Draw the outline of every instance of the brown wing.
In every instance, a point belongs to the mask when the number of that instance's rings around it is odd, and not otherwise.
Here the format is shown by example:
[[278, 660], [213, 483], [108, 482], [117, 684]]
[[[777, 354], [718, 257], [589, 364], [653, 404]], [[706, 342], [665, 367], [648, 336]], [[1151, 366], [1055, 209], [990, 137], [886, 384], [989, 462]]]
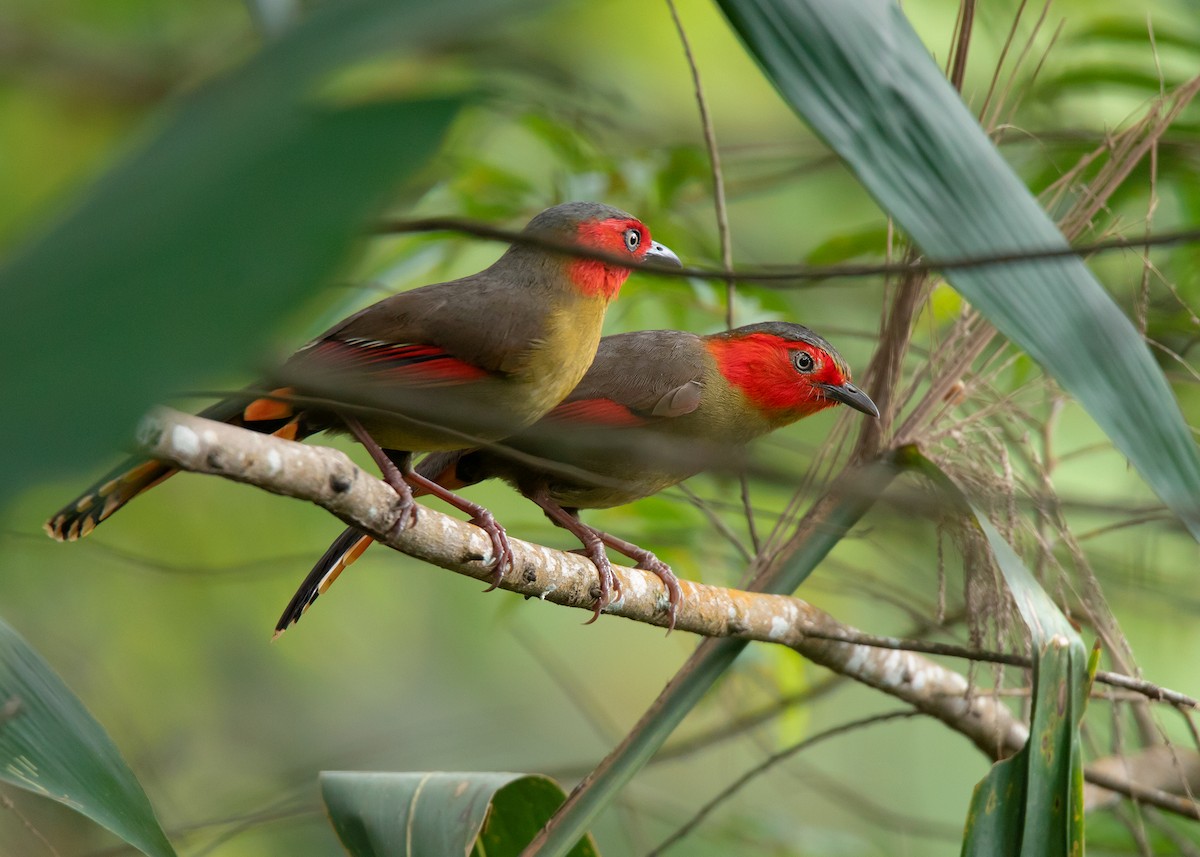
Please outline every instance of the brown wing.
[[536, 272], [522, 272], [499, 262], [487, 270], [456, 281], [427, 286], [394, 295], [364, 309], [327, 331], [306, 349], [326, 340], [375, 342], [391, 345], [429, 345], [462, 363], [490, 373], [508, 373], [523, 364], [530, 346], [544, 335], [547, 302], [554, 287]]
[[617, 426], [637, 426], [657, 418], [678, 417], [696, 410], [701, 402], [703, 376], [708, 356], [700, 337], [689, 333], [670, 330], [651, 330], [615, 335], [602, 339], [594, 362], [582, 380], [562, 404], [555, 408], [547, 418], [555, 421]]

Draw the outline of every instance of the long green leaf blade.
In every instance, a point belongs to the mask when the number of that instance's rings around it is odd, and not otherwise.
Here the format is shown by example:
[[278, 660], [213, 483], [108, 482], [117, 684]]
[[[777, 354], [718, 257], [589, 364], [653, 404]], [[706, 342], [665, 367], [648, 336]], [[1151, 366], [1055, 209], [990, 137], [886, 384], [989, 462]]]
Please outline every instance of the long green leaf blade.
[[160, 826], [143, 790], [103, 728], [49, 666], [12, 628], [0, 621], [0, 780], [59, 802], [98, 822], [149, 857], [174, 857], [175, 853]]
[[968, 815], [962, 851], [963, 857], [1077, 857], [1083, 853], [1083, 778], [1079, 728], [1085, 710], [1087, 691], [1094, 675], [1089, 656], [1079, 635], [1006, 540], [945, 472], [913, 448], [906, 455], [908, 464], [931, 480], [959, 513], [980, 528], [1029, 633], [1033, 652], [1030, 736], [1018, 754], [996, 763], [975, 789]]
[[966, 857], [1070, 857], [1083, 854], [1082, 767], [1079, 728], [1086, 704], [1085, 691], [1088, 684], [1088, 653], [1079, 636], [1014, 551], [979, 510], [974, 512], [1032, 638], [1034, 659], [1030, 739], [1018, 754], [997, 764], [976, 788], [968, 816], [962, 854]]
[[327, 84], [333, 74], [384, 49], [425, 48], [485, 24], [515, 5], [511, 0], [457, 0], [436, 4], [404, 0], [351, 0], [326, 4], [248, 61], [182, 100], [148, 141], [105, 176], [61, 220], [16, 253], [0, 271], [0, 399], [37, 417], [37, 431], [18, 420], [6, 420], [0, 435], [0, 491], [13, 491], [32, 476], [93, 465], [101, 453], [129, 440], [136, 417], [164, 395], [201, 387], [262, 355], [276, 321], [339, 268], [370, 217], [406, 177], [427, 162], [462, 101], [453, 97], [361, 103], [338, 102]]
[[[929, 55], [897, 4], [888, 0], [718, 0], [719, 6], [785, 99], [853, 169], [867, 189], [926, 253], [935, 258], [975, 257], [1068, 246], [1061, 233], [1005, 162]], [[1081, 404], [1161, 498], [1200, 540], [1200, 456], [1169, 386], [1135, 328], [1077, 257], [947, 271], [947, 280], [1007, 337], [1027, 351]]]

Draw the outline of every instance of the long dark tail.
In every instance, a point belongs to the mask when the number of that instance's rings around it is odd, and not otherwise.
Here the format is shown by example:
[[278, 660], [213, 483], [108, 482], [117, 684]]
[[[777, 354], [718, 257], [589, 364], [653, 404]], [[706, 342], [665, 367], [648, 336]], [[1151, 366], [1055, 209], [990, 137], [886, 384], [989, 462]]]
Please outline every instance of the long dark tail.
[[338, 536], [317, 562], [292, 597], [277, 623], [275, 633], [276, 638], [298, 621], [311, 604], [332, 585], [341, 572], [356, 560], [374, 542], [373, 538], [354, 527], [349, 527]]
[[[375, 540], [355, 527], [349, 527], [339, 535], [315, 564], [290, 600], [277, 623], [274, 636], [278, 637], [299, 620], [313, 602], [328, 589], [342, 572], [358, 559]], [[469, 451], [457, 450], [427, 455], [415, 469], [422, 475], [449, 489], [459, 488], [475, 483], [461, 480], [458, 475], [458, 464]], [[414, 496], [420, 496], [425, 492], [414, 488]]]
[[[133, 457], [112, 470], [45, 522], [44, 529], [49, 536], [59, 541], [74, 541], [87, 535], [99, 524], [138, 495], [157, 485], [178, 471], [173, 466], [145, 457]], [[199, 416], [218, 421], [241, 425], [265, 433], [272, 433], [299, 440], [304, 432], [290, 405], [273, 398], [256, 398], [252, 393], [223, 400], [200, 412]], [[277, 390], [272, 395], [284, 395], [289, 391]]]

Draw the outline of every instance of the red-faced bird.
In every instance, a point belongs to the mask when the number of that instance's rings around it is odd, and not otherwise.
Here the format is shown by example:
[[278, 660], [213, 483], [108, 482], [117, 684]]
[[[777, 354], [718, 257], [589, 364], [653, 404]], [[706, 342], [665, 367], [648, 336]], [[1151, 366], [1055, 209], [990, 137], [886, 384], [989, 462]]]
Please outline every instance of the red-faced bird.
[[[580, 382], [595, 354], [606, 309], [628, 277], [631, 268], [613, 262], [575, 257], [530, 243], [515, 243], [489, 268], [461, 279], [422, 287], [388, 297], [343, 320], [296, 352], [266, 383], [211, 406], [201, 416], [299, 440], [321, 430], [348, 431], [367, 448], [398, 496], [399, 528], [416, 519], [411, 487], [438, 496], [460, 509], [490, 535], [497, 583], [512, 558], [506, 535], [489, 511], [456, 495], [412, 470], [413, 452], [456, 449], [509, 436], [546, 414]], [[680, 265], [675, 253], [652, 240], [649, 229], [630, 214], [599, 203], [573, 202], [549, 208], [532, 219], [523, 232], [540, 240], [576, 245], [633, 263], [652, 260]], [[143, 458], [124, 462], [52, 517], [44, 527], [52, 538], [68, 541], [85, 536], [126, 502], [176, 472], [169, 464]]]
[[[672, 628], [681, 594], [675, 576], [652, 552], [581, 522], [578, 510], [614, 507], [647, 497], [728, 459], [755, 438], [840, 403], [877, 418], [879, 413], [869, 396], [850, 383], [851, 371], [832, 345], [805, 326], [768, 321], [706, 336], [671, 330], [638, 331], [603, 338], [589, 371], [567, 398], [533, 426], [493, 447], [438, 452], [425, 458], [416, 469], [430, 480], [448, 488], [459, 488], [500, 477], [541, 508], [552, 521], [577, 536], [601, 576], [593, 621], [609, 601], [616, 580], [603, 548], [610, 547], [661, 578], [669, 596], [668, 626]], [[370, 544], [372, 538], [351, 527], [335, 541], [306, 578], [278, 622], [277, 633], [287, 629]]]

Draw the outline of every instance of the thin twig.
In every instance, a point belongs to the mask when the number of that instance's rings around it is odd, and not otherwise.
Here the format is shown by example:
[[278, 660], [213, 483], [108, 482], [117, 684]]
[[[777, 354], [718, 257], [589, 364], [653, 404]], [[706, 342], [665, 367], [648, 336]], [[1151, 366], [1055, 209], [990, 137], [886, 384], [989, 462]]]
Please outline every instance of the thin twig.
[[[961, 843], [963, 833], [961, 824], [941, 822], [929, 819], [915, 818], [891, 808], [890, 804], [873, 800], [857, 789], [847, 785], [837, 778], [819, 771], [810, 763], [796, 763], [784, 769], [784, 773], [830, 804], [839, 808], [852, 807], [860, 818], [868, 819], [873, 826], [881, 830], [890, 830], [912, 836], [955, 843]], [[855, 770], [847, 769], [845, 775], [864, 786], [870, 781], [859, 778]]]
[[1126, 796], [1136, 801], [1149, 804], [1185, 817], [1200, 821], [1200, 804], [1160, 789], [1143, 786], [1107, 772], [1097, 771], [1091, 768], [1085, 768], [1084, 777], [1087, 782]]
[[795, 693], [785, 695], [755, 710], [746, 712], [730, 720], [721, 722], [713, 727], [668, 745], [654, 757], [656, 762], [683, 757], [712, 747], [767, 723], [789, 710], [817, 700], [845, 685], [846, 677], [837, 674], [827, 677], [815, 684]]
[[[721, 250], [721, 266], [726, 275], [726, 309], [725, 320], [727, 329], [734, 328], [734, 316], [736, 283], [732, 275], [733, 263], [731, 232], [729, 223], [724, 180], [714, 127], [705, 94], [701, 76], [684, 27], [673, 0], [666, 0], [672, 19], [677, 30], [690, 72], [710, 166], [713, 188], [715, 214]], [[755, 554], [762, 550], [753, 510], [748, 476], [743, 469], [739, 474], [740, 490], [748, 532]]]
[[1145, 825], [1140, 805], [1135, 802], [1128, 806], [1120, 805], [1113, 807], [1113, 812], [1120, 823], [1125, 826], [1139, 851], [1140, 857], [1154, 857], [1154, 852], [1147, 836]]
[[1028, 0], [1021, 0], [1015, 13], [999, 56], [982, 105], [978, 113], [979, 118], [982, 123], [988, 110], [989, 104], [995, 92], [1000, 76], [1013, 42]]
[[53, 845], [49, 840], [18, 808], [13, 800], [8, 795], [0, 794], [0, 807], [9, 812], [17, 818], [28, 833], [54, 857], [62, 857], [61, 853]]
[[961, 93], [963, 84], [974, 20], [976, 4], [975, 0], [960, 0], [959, 21], [951, 60], [949, 66], [949, 79], [954, 88]]
[[732, 275], [733, 267], [732, 247], [724, 183], [719, 152], [716, 141], [714, 127], [708, 107], [701, 76], [684, 27], [673, 0], [665, 0], [679, 36], [691, 76], [709, 162], [713, 185], [714, 207], [721, 249], [722, 268], [726, 276], [726, 327], [731, 330], [734, 325], [734, 311], [735, 281]]
[[[952, 644], [857, 633], [831, 633], [824, 631], [804, 631], [806, 635], [822, 639], [877, 648], [953, 657], [974, 661], [1000, 664], [1028, 669], [1033, 665], [1031, 659], [1023, 655], [991, 651]], [[1095, 681], [1135, 692], [1144, 697], [1200, 711], [1200, 700], [1128, 675], [1098, 669]]]
[[1182, 857], [1200, 857], [1200, 846], [1166, 819], [1156, 807], [1144, 806], [1142, 810], [1144, 819], [1158, 834], [1171, 841]]
[[753, 555], [742, 543], [736, 534], [719, 514], [712, 509], [710, 502], [701, 497], [685, 483], [681, 483], [678, 488], [687, 498], [691, 504], [703, 514], [713, 526], [735, 549], [744, 561], [748, 562], [753, 559]]
[[[851, 279], [875, 277], [891, 274], [911, 274], [937, 271], [974, 269], [1032, 261], [1057, 259], [1120, 250], [1139, 250], [1200, 242], [1200, 228], [1181, 228], [1148, 237], [1107, 239], [1070, 246], [1019, 249], [979, 255], [886, 264], [843, 264], [823, 266], [779, 266], [768, 269], [740, 269], [732, 272], [736, 280], [758, 283], [768, 287], [784, 288], [836, 278]], [[438, 232], [455, 233], [508, 243], [536, 247], [574, 257], [606, 262], [616, 266], [640, 270], [666, 277], [695, 278], [725, 281], [731, 272], [696, 266], [679, 267], [654, 263], [640, 263], [571, 242], [499, 227], [489, 223], [453, 217], [419, 219], [387, 219], [376, 223], [375, 234], [404, 234]]]
[[731, 783], [698, 810], [693, 817], [648, 853], [646, 857], [655, 857], [692, 832], [715, 808], [728, 799], [748, 783], [773, 766], [808, 748], [831, 738], [873, 725], [894, 720], [916, 716], [919, 712], [909, 709], [903, 709], [863, 718], [840, 725], [815, 734], [783, 750], [770, 755], [762, 762], [749, 770]]

